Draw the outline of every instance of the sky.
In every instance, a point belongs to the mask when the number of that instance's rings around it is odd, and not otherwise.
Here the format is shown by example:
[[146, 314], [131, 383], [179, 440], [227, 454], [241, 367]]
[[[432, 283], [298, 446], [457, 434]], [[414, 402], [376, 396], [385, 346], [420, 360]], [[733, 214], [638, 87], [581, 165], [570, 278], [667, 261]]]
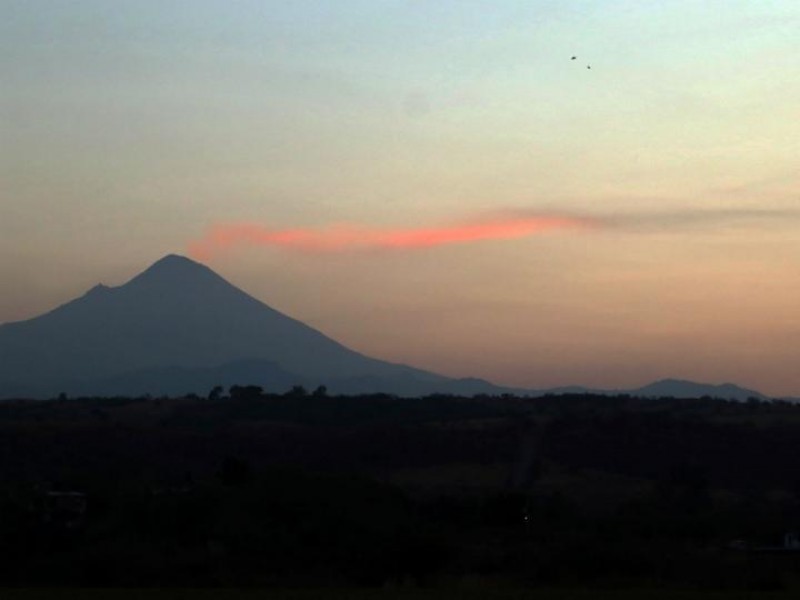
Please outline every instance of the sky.
[[774, 395], [800, 395], [800, 4], [795, 0], [574, 0], [393, 0], [36, 0], [0, 0], [0, 323], [30, 318], [80, 295], [97, 283], [120, 285], [165, 254], [179, 253], [199, 260], [248, 293], [363, 353], [453, 376], [479, 376], [498, 383], [538, 388], [572, 384], [629, 389], [666, 376], [713, 383], [730, 381]]

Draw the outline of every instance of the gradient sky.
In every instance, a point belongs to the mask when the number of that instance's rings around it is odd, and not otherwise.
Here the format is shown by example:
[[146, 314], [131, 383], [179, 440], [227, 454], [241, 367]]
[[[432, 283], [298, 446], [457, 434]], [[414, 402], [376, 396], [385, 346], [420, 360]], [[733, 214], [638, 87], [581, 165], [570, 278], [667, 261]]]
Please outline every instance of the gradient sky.
[[0, 0], [0, 322], [30, 318], [98, 284], [119, 285], [168, 252], [195, 256], [245, 291], [362, 352], [455, 376], [479, 376], [504, 384], [544, 387], [568, 384], [631, 388], [662, 377], [738, 383], [771, 394], [800, 394], [800, 8], [797, 0], [478, 1], [56, 0]]

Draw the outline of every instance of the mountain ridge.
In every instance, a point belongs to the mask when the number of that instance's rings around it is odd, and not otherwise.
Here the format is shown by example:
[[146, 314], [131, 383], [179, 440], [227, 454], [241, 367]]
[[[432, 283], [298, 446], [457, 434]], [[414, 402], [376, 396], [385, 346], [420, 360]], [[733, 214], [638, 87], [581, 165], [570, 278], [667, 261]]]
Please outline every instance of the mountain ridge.
[[636, 389], [637, 394], [643, 396], [662, 396], [685, 397], [694, 397], [698, 394], [714, 397], [726, 397], [747, 395], [745, 399], [751, 398], [766, 399], [764, 395], [757, 391], [745, 388], [733, 383], [726, 382], [719, 384], [709, 384], [674, 378], [666, 378], [651, 383]]

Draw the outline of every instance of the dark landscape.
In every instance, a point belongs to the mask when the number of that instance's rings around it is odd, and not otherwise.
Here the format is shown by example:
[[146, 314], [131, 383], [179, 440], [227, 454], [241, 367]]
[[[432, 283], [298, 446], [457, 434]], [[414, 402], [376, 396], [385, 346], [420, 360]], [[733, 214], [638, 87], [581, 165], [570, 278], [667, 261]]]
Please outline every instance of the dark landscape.
[[278, 394], [253, 386], [237, 386], [202, 397], [64, 398], [42, 401], [9, 400], [0, 404], [2, 582], [5, 587], [215, 587], [446, 590], [469, 584], [496, 589], [659, 589], [721, 591], [796, 591], [800, 553], [797, 543], [800, 479], [797, 456], [800, 433], [800, 407], [780, 402], [563, 395], [531, 399], [507, 396], [397, 398], [389, 395], [337, 396], [297, 387]]

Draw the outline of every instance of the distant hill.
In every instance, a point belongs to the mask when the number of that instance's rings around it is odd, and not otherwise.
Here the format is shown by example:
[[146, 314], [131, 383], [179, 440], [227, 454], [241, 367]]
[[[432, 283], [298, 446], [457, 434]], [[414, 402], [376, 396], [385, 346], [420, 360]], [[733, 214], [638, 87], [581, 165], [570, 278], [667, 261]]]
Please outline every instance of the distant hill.
[[413, 367], [381, 361], [353, 351], [312, 328], [277, 311], [236, 288], [207, 267], [183, 257], [170, 254], [122, 286], [114, 288], [98, 285], [81, 297], [31, 320], [0, 325], [0, 397], [20, 396], [47, 397], [60, 393], [118, 395], [136, 394], [205, 393], [209, 384], [256, 383], [283, 390], [289, 384], [326, 385], [331, 391], [344, 393], [380, 391], [412, 395], [435, 392], [472, 394], [505, 390], [480, 380], [459, 381]]
[[759, 392], [738, 386], [732, 383], [714, 384], [700, 383], [686, 380], [672, 379], [663, 379], [638, 388], [626, 389], [599, 389], [580, 386], [568, 386], [553, 388], [532, 393], [532, 395], [540, 395], [544, 394], [553, 395], [576, 394], [605, 395], [627, 395], [642, 398], [668, 398], [685, 399], [706, 397], [725, 400], [746, 401], [753, 397], [762, 401], [770, 398]]
[[699, 398], [704, 396], [715, 398], [745, 401], [751, 398], [762, 400], [768, 399], [764, 395], [756, 391], [744, 388], [731, 383], [726, 383], [717, 385], [697, 383], [690, 381], [674, 379], [664, 379], [630, 391], [629, 394], [641, 397]]

